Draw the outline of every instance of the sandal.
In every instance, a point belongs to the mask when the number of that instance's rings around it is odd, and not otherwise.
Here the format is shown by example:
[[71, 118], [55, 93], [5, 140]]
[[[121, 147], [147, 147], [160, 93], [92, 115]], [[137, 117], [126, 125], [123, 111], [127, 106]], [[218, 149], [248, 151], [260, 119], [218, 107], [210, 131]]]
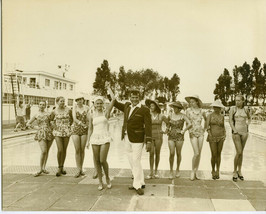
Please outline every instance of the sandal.
[[42, 174], [42, 171], [40, 171], [36, 173], [35, 172], [34, 177], [38, 177], [39, 176]]
[[79, 173], [78, 171], [74, 177], [77, 178], [81, 176], [81, 171], [79, 171]]
[[80, 174], [83, 176], [85, 176], [85, 172], [83, 171], [82, 170]]
[[215, 180], [216, 180], [216, 175], [214, 171], [212, 171], [211, 175], [212, 173], [212, 179]]
[[43, 170], [41, 171], [45, 174], [49, 174], [50, 172], [46, 170]]
[[152, 179], [153, 177], [153, 175], [149, 175], [145, 178], [148, 179]]
[[61, 174], [66, 175], [67, 174], [65, 170], [64, 171], [62, 167]]
[[58, 170], [56, 174], [57, 177], [61, 176], [62, 172], [62, 167], [58, 167]]
[[238, 172], [237, 174], [239, 179], [243, 181], [244, 181], [244, 178], [241, 174], [240, 176]]
[[221, 178], [219, 176], [219, 172], [216, 172], [216, 179], [217, 179]]
[[176, 173], [175, 177], [178, 178], [179, 178], [181, 174], [180, 175], [180, 171], [176, 172]]
[[155, 178], [157, 179], [161, 177], [157, 174], [155, 174], [154, 177]]
[[98, 187], [99, 192], [100, 191], [103, 190], [103, 185], [101, 183]]

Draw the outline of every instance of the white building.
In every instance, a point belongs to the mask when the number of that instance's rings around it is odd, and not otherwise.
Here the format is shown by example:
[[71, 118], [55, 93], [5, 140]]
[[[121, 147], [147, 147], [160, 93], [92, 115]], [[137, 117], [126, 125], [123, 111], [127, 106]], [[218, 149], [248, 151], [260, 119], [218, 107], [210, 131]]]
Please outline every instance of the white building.
[[[15, 119], [14, 102], [14, 94], [15, 98], [18, 93], [24, 96], [25, 104], [32, 100], [33, 105], [31, 109], [31, 115], [38, 111], [38, 105], [40, 101], [46, 101], [50, 107], [55, 106], [55, 98], [59, 96], [63, 96], [66, 100], [66, 105], [72, 106], [75, 98], [77, 94], [76, 89], [76, 81], [54, 74], [42, 71], [29, 72], [25, 71], [16, 71], [3, 74], [2, 95], [2, 124], [14, 123]], [[89, 104], [89, 95], [82, 93], [85, 98], [87, 104]]]

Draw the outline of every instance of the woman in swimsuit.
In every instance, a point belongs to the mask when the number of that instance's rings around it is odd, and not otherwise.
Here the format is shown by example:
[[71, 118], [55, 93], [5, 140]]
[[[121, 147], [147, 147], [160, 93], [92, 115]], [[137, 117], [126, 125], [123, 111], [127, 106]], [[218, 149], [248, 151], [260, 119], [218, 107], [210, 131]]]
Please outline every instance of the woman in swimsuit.
[[26, 126], [29, 127], [35, 120], [37, 121], [38, 129], [34, 139], [38, 142], [41, 150], [40, 163], [40, 171], [35, 174], [34, 177], [36, 177], [42, 174], [42, 173], [46, 174], [50, 173], [45, 169], [46, 167], [47, 160], [48, 158], [49, 150], [52, 144], [54, 137], [52, 133], [52, 128], [50, 123], [51, 119], [49, 113], [45, 111], [46, 105], [47, 104], [43, 101], [42, 100], [39, 104], [39, 109], [38, 113], [31, 118], [27, 123]]
[[[162, 113], [161, 115], [161, 110], [158, 103], [155, 101], [147, 99], [145, 103], [150, 109], [152, 121], [152, 140], [150, 154], [149, 158], [150, 166], [150, 173], [147, 177], [147, 179], [155, 178], [159, 178], [158, 170], [158, 166], [160, 161], [160, 153], [163, 140], [162, 124], [163, 120], [166, 124], [167, 123], [167, 119]], [[155, 172], [153, 172], [154, 162], [155, 159]]]
[[78, 171], [76, 175], [74, 177], [78, 178], [82, 175], [86, 175], [85, 174], [82, 169], [84, 160], [85, 152], [85, 148], [87, 140], [88, 128], [88, 123], [89, 119], [88, 115], [88, 110], [87, 106], [83, 105], [84, 101], [84, 97], [77, 97], [75, 101], [77, 102], [77, 105], [74, 105], [73, 111], [72, 114], [73, 118], [72, 131], [72, 138], [74, 143], [75, 149], [75, 155], [76, 163]]
[[237, 182], [237, 178], [241, 179], [239, 180], [244, 180], [244, 178], [241, 171], [243, 158], [243, 152], [246, 142], [248, 138], [248, 127], [251, 122], [251, 116], [248, 109], [244, 105], [244, 99], [243, 95], [237, 95], [235, 99], [236, 105], [231, 108], [229, 114], [229, 122], [232, 129], [232, 136], [233, 140], [236, 150], [236, 154], [234, 160], [234, 164], [233, 181]]
[[[214, 110], [215, 111], [207, 116], [206, 126], [208, 133], [207, 141], [208, 141], [210, 146], [211, 152], [211, 159], [212, 173], [212, 177], [214, 180], [220, 178], [219, 173], [221, 158], [221, 154], [223, 146], [224, 141], [226, 136], [226, 133], [224, 123], [224, 117], [221, 113], [221, 111], [224, 107], [220, 100], [216, 100], [215, 102], [211, 104]], [[216, 171], [215, 169], [216, 166]]]
[[[178, 101], [171, 104], [170, 107], [172, 107], [174, 111], [169, 115], [168, 120], [167, 126], [168, 140], [168, 144], [170, 152], [169, 160], [170, 166], [170, 179], [174, 178], [173, 168], [173, 164], [176, 151], [177, 158], [177, 162], [176, 175], [175, 175], [177, 178], [180, 177], [180, 171], [179, 169], [181, 161], [181, 152], [184, 141], [184, 134], [191, 126], [191, 124], [189, 120], [186, 115], [180, 112], [183, 108], [182, 104]], [[186, 121], [186, 125], [187, 124], [185, 129], [183, 129], [184, 124]]]
[[206, 121], [206, 116], [201, 107], [202, 107], [202, 103], [198, 96], [197, 95], [193, 95], [185, 98], [188, 103], [190, 104], [190, 108], [188, 108], [186, 114], [192, 124], [192, 128], [189, 131], [190, 140], [193, 148], [194, 154], [192, 161], [192, 169], [190, 179], [193, 181], [195, 178], [198, 179], [197, 174], [198, 169], [200, 161], [202, 147], [203, 145], [204, 135], [205, 129], [202, 124], [202, 120]]
[[56, 98], [56, 102], [58, 106], [53, 110], [51, 114], [51, 118], [54, 122], [54, 125], [53, 134], [55, 137], [56, 142], [58, 151], [57, 154], [58, 166], [58, 170], [56, 174], [56, 176], [61, 176], [62, 174], [64, 175], [67, 173], [64, 169], [64, 164], [66, 156], [67, 149], [69, 141], [69, 138], [71, 134], [71, 125], [73, 120], [71, 110], [67, 107], [65, 105], [65, 98], [60, 96]]
[[102, 166], [106, 177], [107, 188], [110, 189], [111, 187], [111, 182], [109, 176], [109, 167], [107, 161], [107, 157], [110, 145], [111, 140], [111, 136], [109, 130], [109, 126], [108, 121], [110, 117], [110, 113], [112, 109], [115, 100], [111, 101], [110, 105], [108, 106], [107, 111], [104, 111], [103, 107], [104, 101], [103, 97], [99, 96], [95, 98], [95, 100], [94, 104], [96, 109], [94, 113], [89, 118], [89, 128], [88, 133], [87, 148], [89, 148], [89, 144], [91, 143], [96, 164], [98, 179], [99, 179], [99, 184], [98, 189], [99, 191], [103, 189], [102, 172]]

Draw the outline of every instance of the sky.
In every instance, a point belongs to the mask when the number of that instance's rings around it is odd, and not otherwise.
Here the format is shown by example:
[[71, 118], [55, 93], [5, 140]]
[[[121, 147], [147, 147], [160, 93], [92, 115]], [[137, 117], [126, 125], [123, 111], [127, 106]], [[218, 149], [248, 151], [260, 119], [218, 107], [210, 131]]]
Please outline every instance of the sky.
[[226, 67], [230, 72], [235, 65], [241, 66], [245, 61], [250, 64], [256, 56], [262, 63], [266, 63], [266, 1], [262, 0], [135, 0], [128, 1], [119, 0], [2, 0], [2, 38], [3, 70], [13, 67], [27, 71], [35, 71], [40, 70], [52, 73], [58, 72], [58, 65], [69, 64], [70, 68], [66, 77], [79, 81], [77, 87], [79, 91], [92, 92], [96, 69], [100, 66], [104, 59], [108, 60], [111, 71], [119, 72], [119, 67], [124, 66], [126, 70], [137, 70], [150, 68], [162, 75], [171, 78], [175, 72], [180, 78], [180, 94], [177, 99], [183, 102], [185, 96], [198, 94], [203, 102], [211, 102], [214, 98], [213, 92], [217, 79]]

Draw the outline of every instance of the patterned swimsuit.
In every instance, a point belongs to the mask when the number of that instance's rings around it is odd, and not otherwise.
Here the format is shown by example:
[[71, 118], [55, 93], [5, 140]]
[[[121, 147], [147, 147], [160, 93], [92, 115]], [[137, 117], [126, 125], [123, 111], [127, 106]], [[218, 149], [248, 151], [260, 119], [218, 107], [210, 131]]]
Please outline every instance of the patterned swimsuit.
[[[87, 125], [85, 128], [83, 125], [79, 125], [78, 123], [74, 122], [72, 126], [72, 134], [75, 135], [80, 135], [78, 136], [87, 135], [88, 133], [88, 129]], [[78, 110], [76, 113], [76, 116], [77, 120], [81, 121], [84, 124], [86, 124], [87, 118], [87, 112], [85, 111], [84, 110], [81, 114]]]
[[154, 118], [152, 118], [152, 140], [155, 141], [159, 140], [161, 143], [162, 139], [162, 134], [161, 130], [162, 124], [162, 120], [159, 119], [159, 114], [156, 114], [158, 115]]
[[61, 113], [60, 113], [57, 111], [55, 111], [55, 116], [54, 120], [55, 122], [55, 126], [53, 131], [53, 135], [55, 136], [62, 137], [69, 137], [71, 134], [71, 127], [70, 123], [71, 118], [69, 109], [65, 109], [65, 111]]
[[195, 137], [205, 136], [204, 135], [204, 129], [201, 124], [202, 123], [203, 115], [202, 109], [197, 113], [192, 110], [193, 109], [189, 109], [191, 108], [187, 109], [187, 116], [191, 122], [192, 126], [193, 127], [189, 130], [190, 138]]
[[170, 130], [168, 134], [168, 140], [179, 141], [184, 141], [184, 134], [181, 134], [181, 132], [183, 128], [185, 120], [183, 116], [183, 114], [180, 119], [176, 120], [174, 120], [169, 117]]
[[41, 140], [47, 141], [51, 141], [55, 138], [54, 137], [52, 133], [52, 128], [50, 124], [50, 117], [49, 113], [45, 113], [44, 115], [38, 115], [36, 119], [37, 120], [37, 124], [39, 128], [34, 138], [37, 141], [43, 141]]
[[213, 113], [210, 116], [210, 130], [212, 134], [212, 126], [218, 126], [221, 130], [221, 134], [220, 132], [219, 136], [213, 136], [213, 133], [211, 139], [208, 134], [207, 141], [210, 142], [218, 142], [222, 140], [223, 142], [225, 139], [225, 132], [224, 121], [224, 117], [221, 115], [217, 115]]

